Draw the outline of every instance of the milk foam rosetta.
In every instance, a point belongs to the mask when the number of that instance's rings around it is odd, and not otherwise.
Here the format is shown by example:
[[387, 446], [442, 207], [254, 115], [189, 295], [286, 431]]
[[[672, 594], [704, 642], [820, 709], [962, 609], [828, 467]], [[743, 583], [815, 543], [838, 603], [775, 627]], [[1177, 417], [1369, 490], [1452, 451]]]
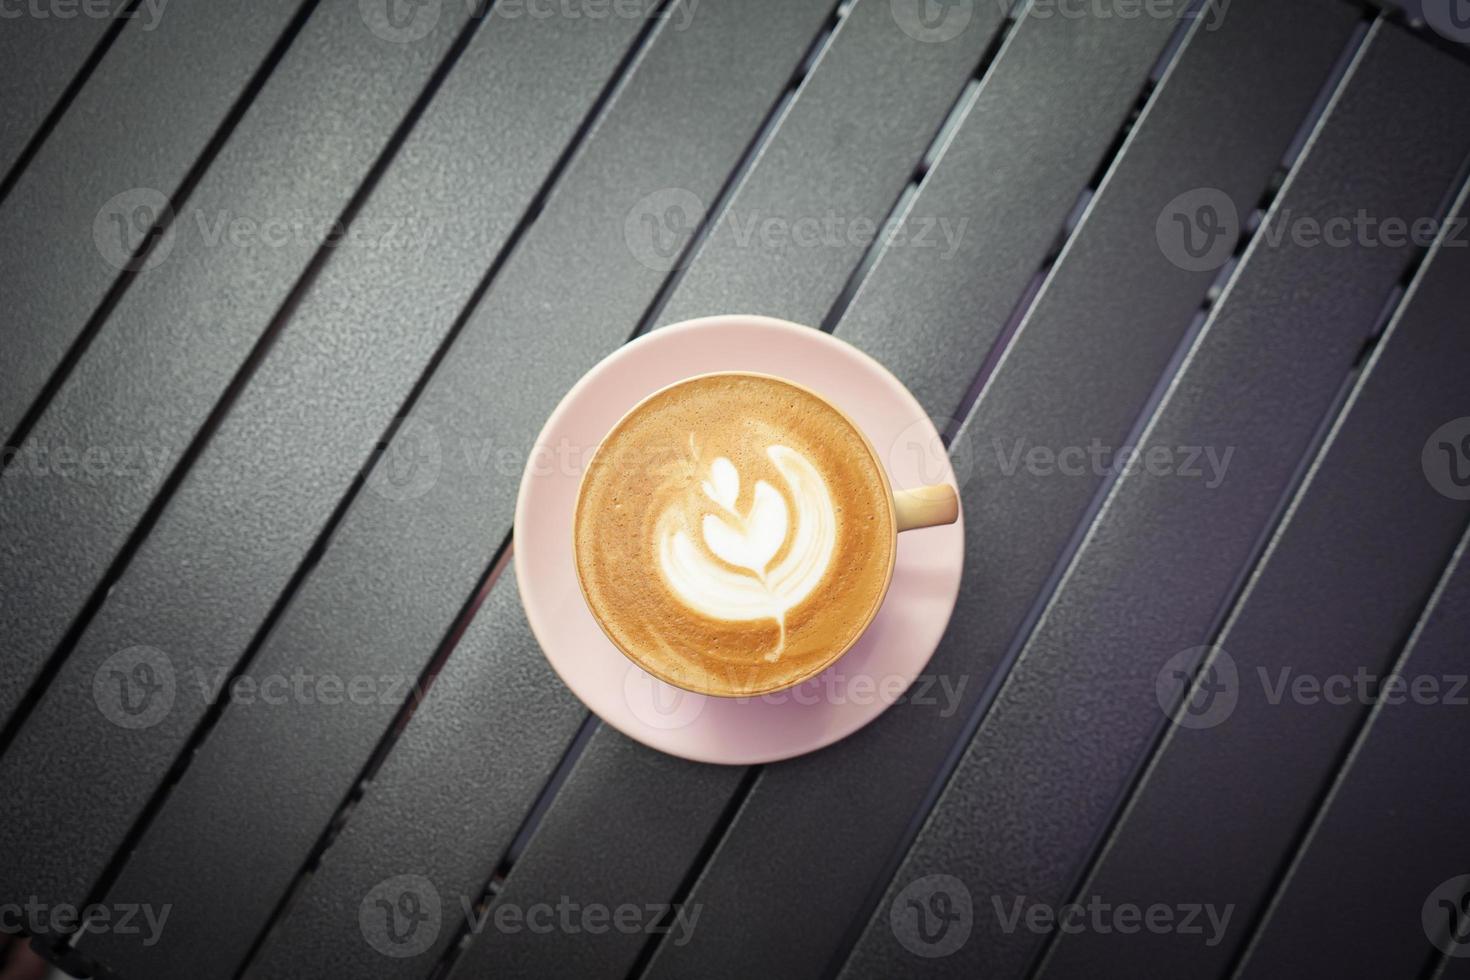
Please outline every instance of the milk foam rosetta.
[[[692, 525], [693, 510], [676, 501], [663, 513], [658, 534], [660, 570], [669, 586], [691, 608], [718, 621], [773, 620], [781, 631], [778, 643], [763, 659], [779, 661], [785, 642], [786, 612], [806, 598], [824, 578], [836, 547], [837, 523], [835, 505], [819, 471], [798, 452], [784, 446], [770, 446], [766, 453], [785, 480], [794, 508], [788, 508], [787, 497], [764, 481], [755, 483], [751, 510], [743, 516], [736, 508], [740, 485], [740, 476], [731, 460], [718, 456], [711, 465], [711, 479], [703, 482], [702, 491], [724, 509], [724, 514], [704, 513], [699, 531], [705, 547], [699, 547]], [[771, 564], [790, 536], [791, 545], [780, 564]]]
[[866, 626], [886, 587], [893, 544], [893, 518], [886, 482], [864, 439], [842, 415], [805, 390], [774, 378], [731, 374], [695, 379], [659, 393], [624, 419], [600, 448], [585, 477], [576, 517], [575, 542], [578, 572], [590, 607], [610, 639], [651, 673], [688, 688], [726, 695], [775, 689], [816, 672]]

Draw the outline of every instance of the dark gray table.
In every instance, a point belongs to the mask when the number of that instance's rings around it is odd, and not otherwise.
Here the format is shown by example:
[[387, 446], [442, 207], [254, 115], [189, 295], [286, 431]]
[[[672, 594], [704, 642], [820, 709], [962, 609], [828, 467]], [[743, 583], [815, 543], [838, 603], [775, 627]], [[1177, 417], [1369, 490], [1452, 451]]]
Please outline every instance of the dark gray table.
[[[68, 970], [126, 977], [1422, 977], [1470, 975], [1470, 788], [1456, 762], [1470, 732], [1470, 186], [1470, 1], [1422, 0], [1409, 9], [1336, 0], [232, 0], [27, 1], [0, 18], [0, 811], [0, 925]], [[547, 666], [521, 612], [510, 557], [514, 493], [538, 427], [578, 376], [633, 335], [720, 311], [772, 314], [831, 331], [884, 361], [935, 417], [962, 481], [968, 546], [959, 606], [918, 690], [844, 743], [792, 761], [750, 768], [702, 766], [652, 752], [593, 719]]]

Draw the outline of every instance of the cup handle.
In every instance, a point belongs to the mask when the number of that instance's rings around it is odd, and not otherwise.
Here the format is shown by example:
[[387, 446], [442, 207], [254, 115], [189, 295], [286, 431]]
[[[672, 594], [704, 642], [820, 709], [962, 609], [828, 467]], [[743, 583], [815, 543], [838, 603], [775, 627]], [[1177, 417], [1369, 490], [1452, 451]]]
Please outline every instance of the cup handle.
[[957, 493], [951, 485], [941, 484], [898, 491], [894, 492], [894, 505], [898, 532], [933, 526], [952, 524], [958, 519], [959, 507]]

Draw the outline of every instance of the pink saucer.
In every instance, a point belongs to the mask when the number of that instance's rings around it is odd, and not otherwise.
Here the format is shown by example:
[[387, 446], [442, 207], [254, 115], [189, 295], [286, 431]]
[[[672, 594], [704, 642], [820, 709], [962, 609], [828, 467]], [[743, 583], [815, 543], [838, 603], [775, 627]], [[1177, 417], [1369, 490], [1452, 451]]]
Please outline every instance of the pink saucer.
[[855, 347], [814, 329], [767, 317], [732, 315], [699, 319], [661, 329], [621, 347], [584, 376], [563, 399], [539, 435], [520, 487], [514, 530], [516, 575], [528, 620], [551, 665], [574, 693], [609, 725], [652, 748], [698, 762], [751, 765], [795, 757], [830, 745], [869, 723], [905, 692], [929, 660], [947, 626], [960, 586], [964, 546], [963, 523], [901, 533], [892, 583], [879, 614], [856, 645], [827, 671], [789, 690], [755, 699], [722, 699], [684, 692], [649, 676], [620, 653], [597, 626], [580, 591], [571, 548], [575, 500], [585, 462], [614, 424], [649, 393], [681, 379], [715, 371], [746, 370], [778, 375], [807, 386], [833, 402], [857, 422], [880, 454], [896, 489], [956, 480], [936, 430], [919, 403], [889, 371]]

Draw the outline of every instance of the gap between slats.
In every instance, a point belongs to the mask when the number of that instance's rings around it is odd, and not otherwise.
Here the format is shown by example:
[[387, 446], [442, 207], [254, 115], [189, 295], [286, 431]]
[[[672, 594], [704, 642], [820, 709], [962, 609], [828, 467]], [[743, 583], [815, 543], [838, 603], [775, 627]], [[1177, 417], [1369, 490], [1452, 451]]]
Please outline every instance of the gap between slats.
[[122, 30], [134, 16], [142, 0], [127, 0], [126, 4], [113, 16], [113, 20], [51, 109], [42, 120], [36, 131], [22, 149], [9, 171], [0, 181], [0, 206], [4, 202], [41, 147], [104, 57]]
[[[502, 888], [511, 868], [531, 839], [555, 796], [567, 779], [598, 726], [598, 719], [589, 713], [584, 718], [572, 740], [524, 819], [512, 841], [471, 909], [476, 920], [482, 920]], [[461, 923], [455, 936], [426, 976], [426, 980], [443, 980], [474, 939], [473, 921], [467, 919]]]
[[[1231, 969], [1231, 976], [1238, 976], [1250, 958], [1265, 925], [1270, 919], [1351, 771], [1351, 767], [1362, 750], [1383, 707], [1375, 698], [1385, 679], [1375, 679], [1372, 706], [1349, 740], [1348, 747], [1299, 838], [1259, 917], [1254, 921], [1249, 936]], [[1408, 631], [1406, 636], [1395, 648], [1398, 652], [1385, 678], [1402, 675], [1418, 641], [1466, 553], [1470, 538], [1462, 528], [1460, 542], [1423, 605], [1421, 615]], [[1450, 953], [1436, 949], [1426, 955], [1426, 963], [1414, 976], [1430, 980], [1441, 971], [1441, 961], [1449, 961]]]
[[1119, 128], [1040, 264], [995, 339], [956, 408], [949, 417], [941, 437], [945, 446], [950, 446], [998, 367], [1020, 328], [1039, 298], [1043, 288], [1086, 214], [1099, 188], [1122, 150], [1139, 118], [1170, 66], [1174, 63], [1205, 0], [1194, 0], [1181, 17], [1181, 23], [1166, 44], [1123, 123]]
[[[373, 780], [413, 713], [428, 695], [429, 690], [454, 648], [458, 645], [474, 616], [513, 558], [511, 542], [508, 536], [463, 610], [456, 617], [447, 636], [415, 683], [411, 696], [407, 698], [336, 812], [291, 883], [268, 917], [243, 959], [236, 976], [242, 976], [282, 922], [327, 851], [349, 821], [352, 812], [370, 787]], [[585, 740], [580, 731], [572, 743], [573, 748]]]
[[1412, 3], [1412, 12], [1410, 8], [1410, 0], [1345, 0], [1365, 10], [1367, 14], [1381, 14], [1385, 21], [1401, 26], [1417, 36], [1420, 40], [1470, 66], [1470, 45], [1459, 43], [1441, 34], [1422, 17], [1422, 0]]
[[1436, 951], [1419, 975], [1420, 980], [1443, 980], [1450, 975], [1451, 968], [1455, 966], [1457, 960], [1470, 955], [1470, 948], [1463, 944], [1455, 944], [1450, 947], [1450, 951], [1442, 953]]

